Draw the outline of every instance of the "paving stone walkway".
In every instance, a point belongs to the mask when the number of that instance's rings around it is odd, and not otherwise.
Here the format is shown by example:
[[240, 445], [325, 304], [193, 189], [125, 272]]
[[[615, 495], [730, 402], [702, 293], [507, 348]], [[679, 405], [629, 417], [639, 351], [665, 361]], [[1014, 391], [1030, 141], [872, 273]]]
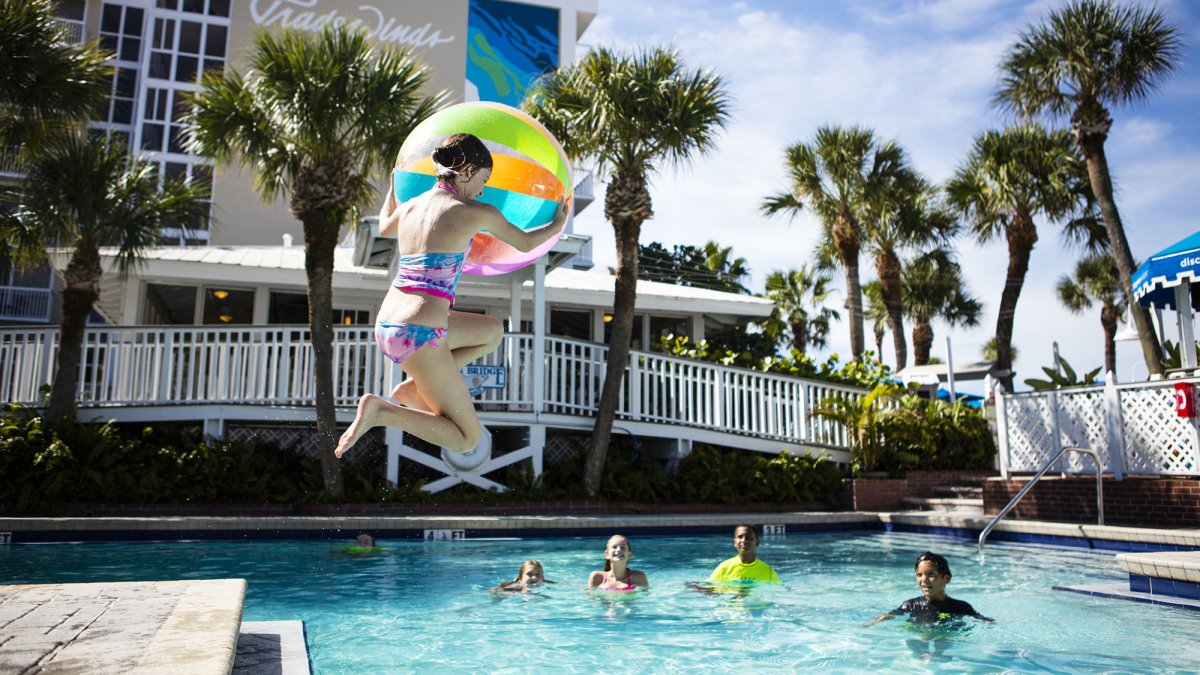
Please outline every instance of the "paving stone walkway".
[[240, 579], [25, 585], [0, 585], [0, 673], [161, 673], [174, 675], [230, 673], [234, 660], [246, 583]]

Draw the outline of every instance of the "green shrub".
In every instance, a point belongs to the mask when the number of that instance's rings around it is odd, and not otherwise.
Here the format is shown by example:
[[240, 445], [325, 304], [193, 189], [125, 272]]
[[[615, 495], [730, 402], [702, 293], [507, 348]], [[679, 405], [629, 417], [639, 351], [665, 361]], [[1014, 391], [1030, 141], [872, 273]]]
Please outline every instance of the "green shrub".
[[[41, 418], [12, 407], [0, 415], [0, 504], [22, 508], [67, 503], [208, 504], [293, 504], [331, 502], [329, 495], [323, 490], [319, 462], [264, 439], [206, 444], [199, 429], [177, 426], [121, 426], [114, 424], [73, 424], [58, 432], [45, 426]], [[841, 476], [836, 467], [824, 459], [717, 449], [700, 444], [680, 464], [676, 476], [668, 476], [628, 439], [618, 439], [610, 451], [601, 485], [600, 499], [652, 503], [714, 503], [727, 504], [832, 501]], [[582, 479], [586, 455], [581, 446], [570, 460], [549, 468], [535, 480], [528, 468], [510, 467], [504, 479], [510, 490], [499, 494], [464, 484], [434, 495], [420, 489], [424, 481], [414, 477], [392, 487], [384, 478], [385, 452], [375, 445], [354, 463], [343, 464], [343, 479], [348, 503], [460, 503], [499, 504], [515, 502], [586, 499]]]
[[895, 450], [893, 456], [897, 458], [897, 465], [888, 468], [892, 470], [923, 469], [932, 470], [979, 470], [992, 468], [997, 450], [994, 438], [981, 410], [959, 402], [953, 403], [937, 400], [929, 401], [908, 393], [900, 399], [900, 404], [909, 414], [892, 417], [885, 421], [883, 435]]
[[692, 342], [687, 336], [667, 335], [655, 348], [669, 356], [699, 360], [723, 365], [739, 367], [809, 379], [814, 379], [869, 388], [884, 380], [890, 373], [890, 368], [875, 358], [873, 352], [866, 352], [860, 360], [852, 360], [845, 364], [840, 364], [838, 355], [833, 354], [823, 363], [819, 364], [809, 356], [793, 349], [788, 356], [759, 357], [748, 351], [737, 351], [714, 346], [703, 340]]

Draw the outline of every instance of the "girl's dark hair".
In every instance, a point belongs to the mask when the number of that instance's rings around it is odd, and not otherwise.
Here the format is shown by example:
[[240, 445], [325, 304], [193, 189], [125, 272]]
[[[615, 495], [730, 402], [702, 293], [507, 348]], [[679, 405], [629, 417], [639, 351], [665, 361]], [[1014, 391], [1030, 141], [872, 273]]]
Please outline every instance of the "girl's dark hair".
[[932, 563], [940, 574], [947, 577], [952, 577], [949, 565], [946, 558], [938, 554], [928, 551], [926, 551], [919, 555], [915, 562], [914, 569], [918, 569], [921, 563], [927, 561]]
[[441, 180], [447, 180], [461, 174], [492, 167], [493, 163], [491, 153], [480, 139], [471, 134], [461, 133], [449, 136], [432, 153], [432, 158], [436, 164], [437, 178]]

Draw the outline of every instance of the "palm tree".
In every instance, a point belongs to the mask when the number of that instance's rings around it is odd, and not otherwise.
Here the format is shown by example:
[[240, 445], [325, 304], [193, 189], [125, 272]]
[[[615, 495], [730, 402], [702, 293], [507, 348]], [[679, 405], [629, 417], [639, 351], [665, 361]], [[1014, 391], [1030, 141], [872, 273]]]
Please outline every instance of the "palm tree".
[[[965, 162], [950, 180], [946, 189], [950, 203], [968, 219], [977, 238], [985, 242], [1004, 235], [1008, 248], [1008, 269], [999, 307], [996, 327], [997, 349], [997, 369], [1003, 373], [1012, 368], [1011, 345], [1016, 307], [1028, 269], [1030, 255], [1038, 239], [1035, 218], [1040, 216], [1052, 221], [1065, 223], [1068, 238], [1098, 247], [1102, 240], [1093, 220], [1071, 217], [1087, 210], [1087, 187], [1084, 164], [1066, 131], [1050, 132], [1036, 126], [1021, 126], [984, 132], [976, 138]], [[1000, 376], [1006, 388], [1012, 391], [1012, 374]]]
[[1073, 276], [1063, 275], [1058, 282], [1057, 290], [1061, 303], [1074, 313], [1080, 314], [1095, 303], [1101, 303], [1100, 319], [1105, 337], [1105, 372], [1116, 373], [1115, 335], [1120, 318], [1129, 308], [1121, 288], [1120, 273], [1112, 255], [1095, 255], [1084, 258], [1077, 263]]
[[899, 254], [902, 249], [917, 246], [924, 247], [945, 243], [956, 233], [958, 226], [956, 216], [942, 203], [938, 190], [910, 169], [906, 169], [884, 181], [882, 189], [867, 204], [868, 218], [865, 229], [865, 247], [874, 254], [880, 293], [893, 339], [897, 371], [907, 366], [907, 346], [903, 320], [902, 265]]
[[7, 220], [0, 232], [15, 260], [24, 267], [43, 263], [49, 246], [70, 246], [71, 254], [63, 278], [60, 344], [45, 418], [55, 426], [73, 419], [78, 387], [83, 336], [88, 316], [98, 297], [103, 270], [99, 250], [103, 246], [118, 247], [117, 265], [122, 274], [143, 259], [146, 248], [157, 243], [164, 225], [186, 226], [205, 216], [207, 189], [185, 185], [182, 181], [168, 181], [161, 185], [156, 166], [130, 156], [123, 144], [96, 142], [79, 135], [65, 136], [30, 162], [21, 186], [15, 218]]
[[[765, 324], [765, 330], [777, 343], [787, 341], [793, 349], [804, 355], [809, 345], [819, 348], [825, 346], [831, 320], [840, 320], [840, 316], [836, 310], [824, 306], [832, 291], [830, 278], [824, 269], [813, 269], [803, 264], [799, 269], [777, 270], [770, 273], [765, 282], [765, 296], [775, 303], [771, 316]], [[786, 336], [790, 333], [790, 341]]]
[[750, 272], [745, 257], [732, 257], [732, 246], [721, 246], [715, 241], [710, 240], [704, 244], [701, 250], [704, 260], [705, 269], [710, 272], [713, 278], [712, 288], [732, 293], [743, 294], [750, 294], [749, 289], [742, 284], [742, 280], [746, 278]]
[[914, 366], [928, 364], [934, 335], [931, 321], [939, 318], [952, 326], [977, 326], [983, 309], [981, 303], [969, 294], [963, 282], [961, 268], [946, 249], [935, 249], [915, 258], [906, 265], [902, 277], [905, 314], [913, 319]]
[[766, 197], [761, 208], [768, 215], [786, 211], [794, 216], [807, 207], [813, 211], [822, 222], [825, 240], [833, 245], [838, 263], [845, 272], [851, 348], [854, 359], [860, 358], [864, 350], [862, 294], [859, 271], [859, 255], [863, 246], [867, 204], [886, 186], [888, 180], [908, 168], [902, 148], [893, 143], [878, 143], [872, 131], [864, 128], [824, 126], [818, 129], [812, 143], [797, 143], [786, 149], [786, 165], [792, 184], [789, 191]]
[[0, 0], [0, 66], [0, 147], [22, 145], [31, 151], [39, 148], [48, 136], [70, 129], [76, 124], [87, 121], [105, 103], [111, 70], [108, 54], [96, 48], [95, 44], [72, 44], [65, 36], [54, 13], [52, 0]]
[[1004, 57], [1002, 86], [996, 96], [997, 105], [1028, 118], [1040, 115], [1057, 118], [1069, 116], [1072, 134], [1086, 161], [1088, 178], [1097, 201], [1120, 276], [1120, 282], [1140, 339], [1144, 359], [1151, 374], [1162, 374], [1162, 349], [1157, 340], [1147, 311], [1133, 300], [1131, 280], [1136, 267], [1113, 195], [1113, 185], [1104, 148], [1112, 123], [1109, 107], [1142, 102], [1175, 68], [1183, 56], [1183, 36], [1158, 8], [1120, 7], [1109, 0], [1073, 0], [1064, 7], [1051, 13], [1047, 20], [1026, 30]]
[[890, 318], [884, 298], [881, 283], [877, 280], [863, 284], [863, 292], [865, 300], [865, 306], [864, 311], [865, 319], [871, 323], [876, 349], [876, 355], [882, 363], [883, 356], [883, 342], [890, 323]]
[[575, 64], [545, 75], [529, 94], [524, 107], [561, 141], [569, 157], [594, 160], [598, 172], [608, 176], [604, 211], [615, 232], [617, 259], [613, 321], [606, 374], [587, 459], [584, 481], [587, 493], [594, 496], [599, 489], [630, 346], [638, 270], [639, 237], [643, 222], [653, 214], [648, 179], [663, 165], [684, 165], [696, 154], [712, 150], [717, 132], [727, 124], [730, 103], [723, 79], [712, 72], [686, 69], [675, 51], [661, 48], [648, 48], [628, 53], [597, 47]]
[[365, 32], [354, 32], [338, 26], [313, 34], [294, 31], [260, 32], [255, 39], [246, 76], [232, 70], [206, 76], [192, 100], [190, 151], [224, 162], [254, 169], [259, 194], [267, 203], [286, 193], [292, 214], [302, 222], [305, 243], [309, 317], [314, 356], [317, 429], [325, 487], [334, 498], [343, 496], [340, 465], [333, 455], [337, 437], [333, 382], [332, 280], [334, 256], [340, 230], [374, 197], [371, 179], [389, 169], [409, 131], [443, 104], [443, 95], [424, 95], [429, 71], [405, 51], [370, 44]]
[[[997, 339], [993, 336], [986, 341], [981, 350], [981, 355], [984, 360], [989, 361], [998, 361]], [[1019, 350], [1014, 345], [1011, 349], [1011, 360], [1014, 364], [1019, 358]]]

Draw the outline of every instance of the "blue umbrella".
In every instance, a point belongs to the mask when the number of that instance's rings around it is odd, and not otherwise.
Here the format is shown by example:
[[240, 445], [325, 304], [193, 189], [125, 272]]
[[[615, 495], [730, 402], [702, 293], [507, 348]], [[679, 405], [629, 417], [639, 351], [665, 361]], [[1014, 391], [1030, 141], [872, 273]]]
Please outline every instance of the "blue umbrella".
[[1200, 309], [1200, 232], [1198, 232], [1151, 256], [1135, 271], [1132, 280], [1134, 298], [1143, 306], [1153, 306], [1161, 308], [1175, 309], [1175, 288], [1186, 281], [1190, 283], [1192, 309]]

